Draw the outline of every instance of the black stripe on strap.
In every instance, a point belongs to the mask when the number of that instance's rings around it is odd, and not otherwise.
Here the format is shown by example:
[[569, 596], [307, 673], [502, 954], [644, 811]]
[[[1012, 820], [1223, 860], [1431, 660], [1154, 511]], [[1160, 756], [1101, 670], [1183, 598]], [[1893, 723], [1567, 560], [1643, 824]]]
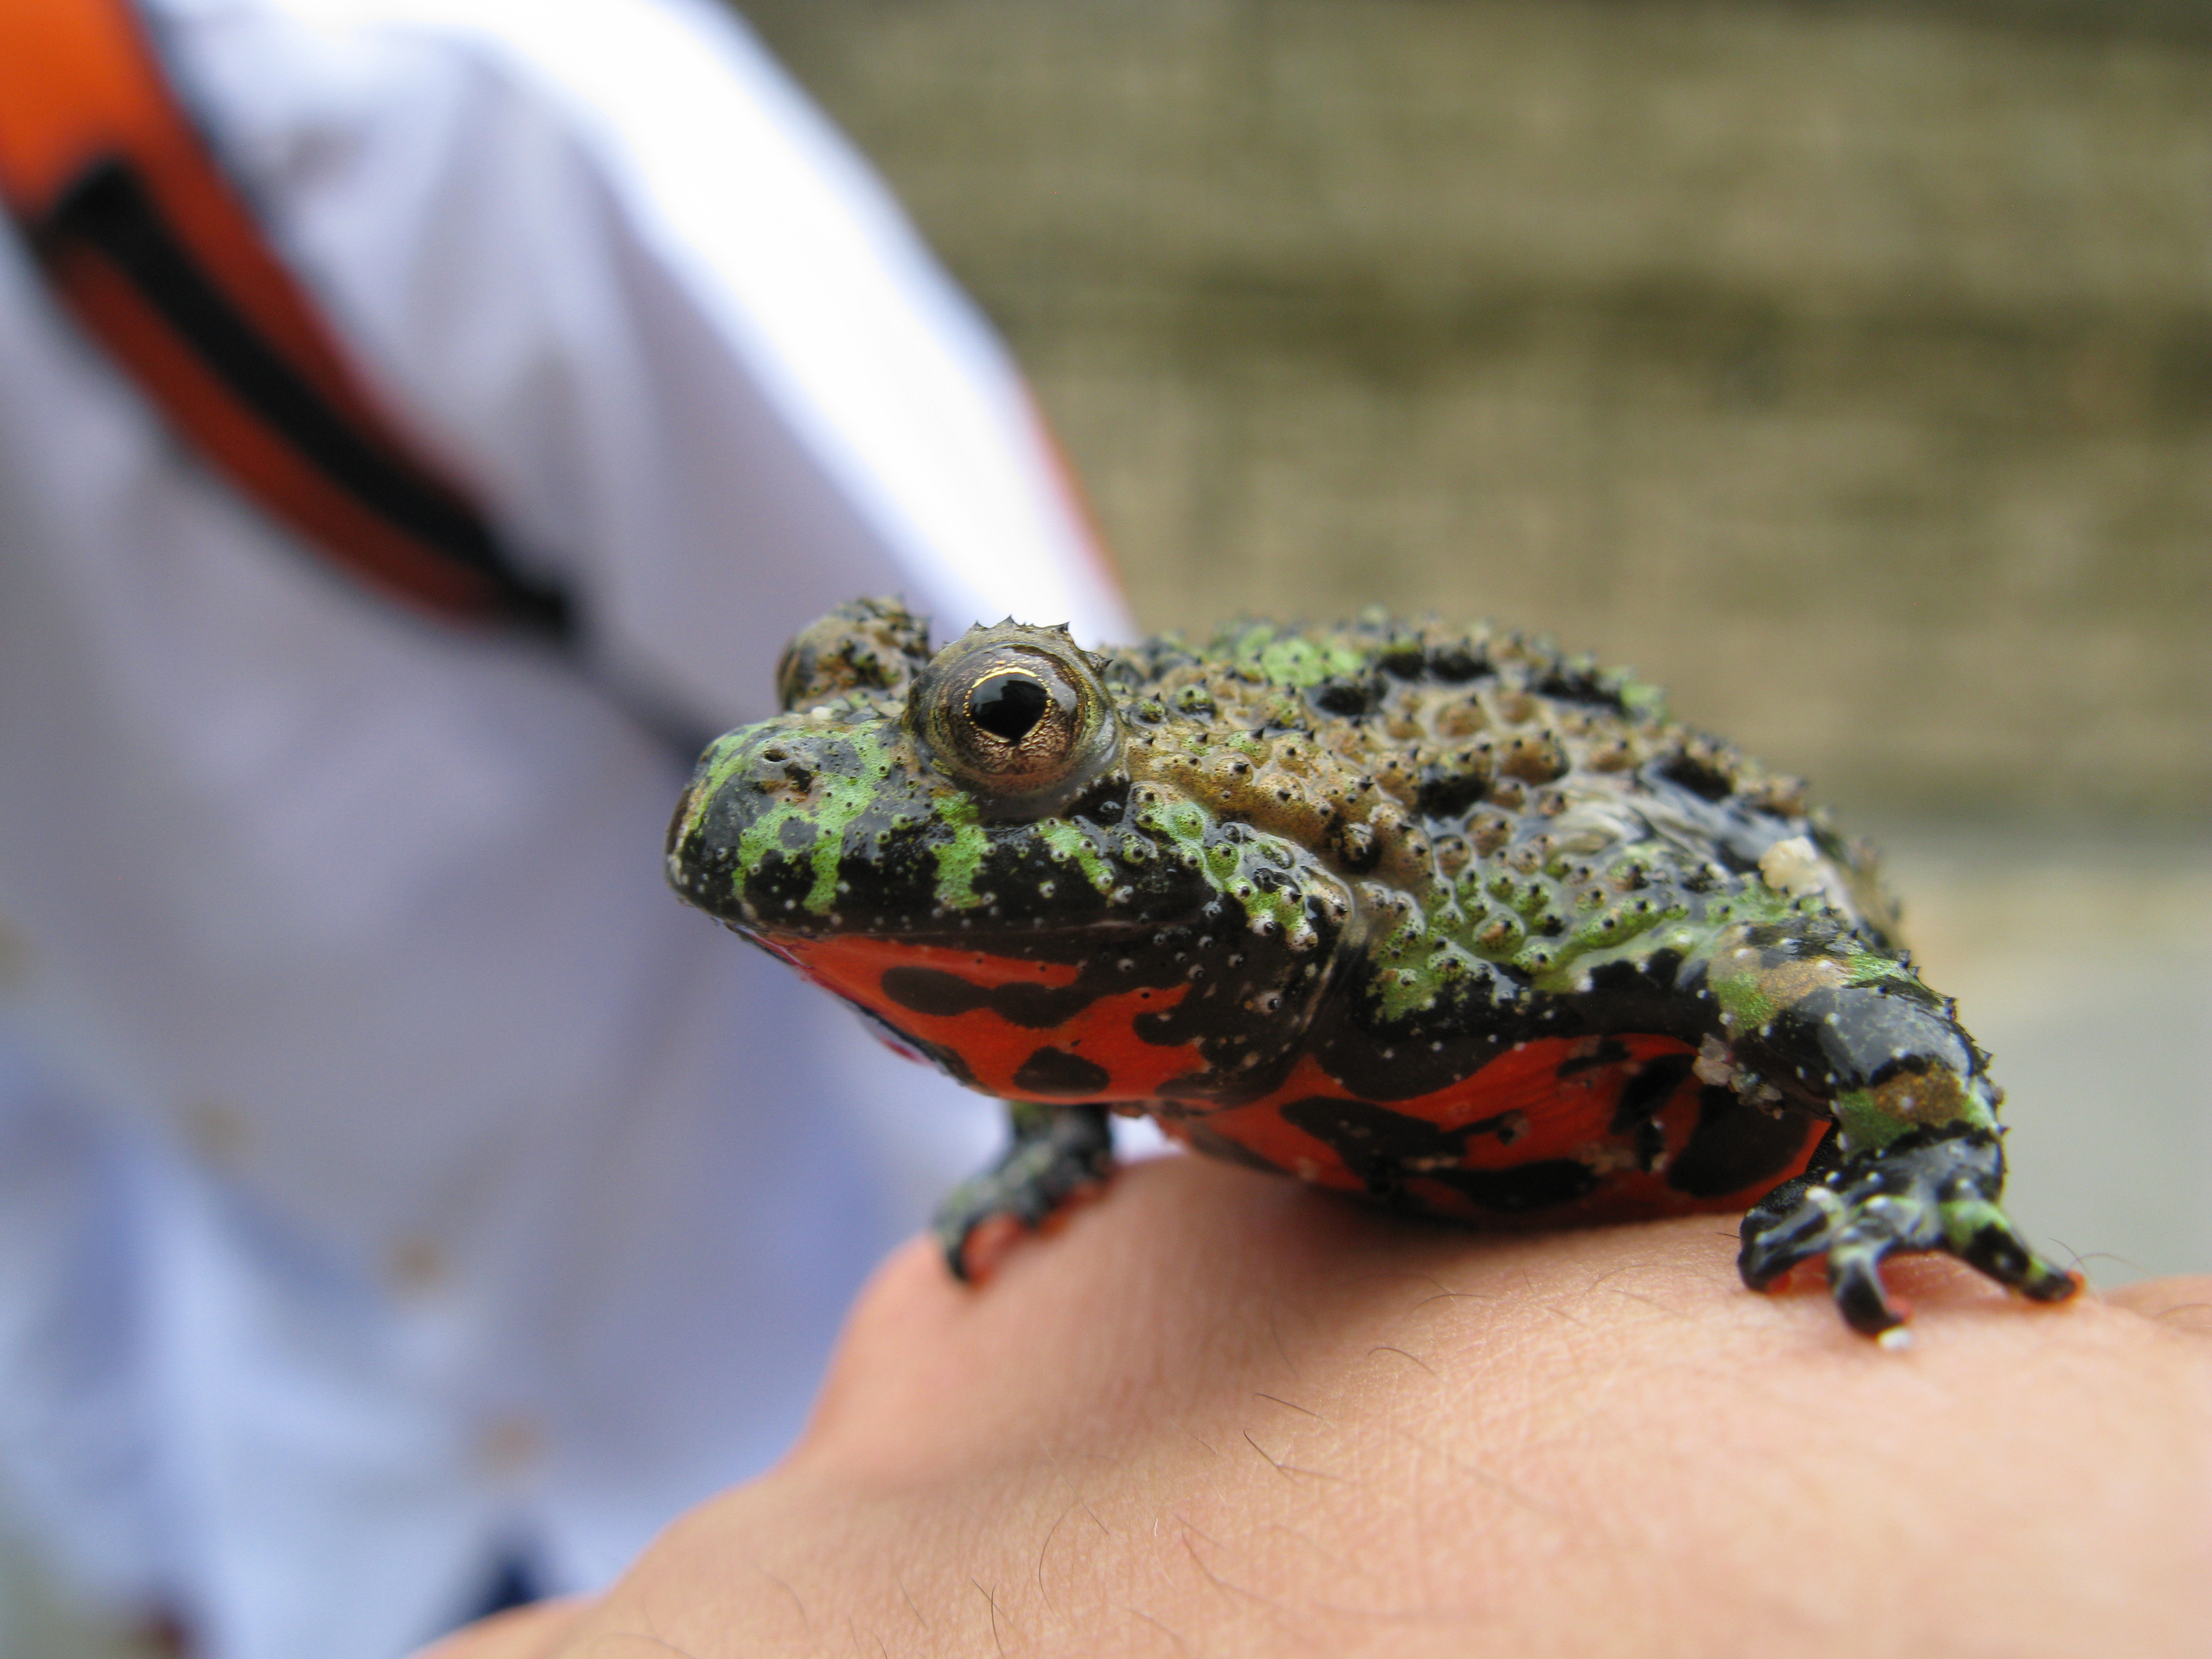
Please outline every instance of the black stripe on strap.
[[324, 477], [397, 531], [492, 587], [506, 620], [566, 644], [574, 641], [574, 614], [567, 594], [515, 570], [493, 532], [474, 512], [400, 463], [323, 398], [210, 278], [174, 232], [131, 165], [109, 157], [93, 165], [57, 202], [41, 229], [41, 241], [78, 240], [109, 259], [215, 376]]

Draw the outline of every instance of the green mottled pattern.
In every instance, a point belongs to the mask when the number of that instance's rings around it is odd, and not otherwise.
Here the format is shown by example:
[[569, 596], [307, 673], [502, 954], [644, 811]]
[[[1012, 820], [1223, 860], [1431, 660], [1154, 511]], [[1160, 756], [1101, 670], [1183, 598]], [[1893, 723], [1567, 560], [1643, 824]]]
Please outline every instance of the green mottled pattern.
[[952, 910], [970, 909], [986, 902], [975, 884], [990, 848], [989, 835], [981, 826], [975, 801], [963, 794], [946, 793], [937, 801], [936, 816], [944, 834], [934, 843], [937, 872], [935, 896], [938, 904]]
[[1101, 894], [1109, 893], [1116, 884], [1114, 873], [1101, 850], [1098, 832], [1062, 819], [1050, 819], [1038, 824], [1038, 834], [1051, 851], [1055, 862], [1073, 862], [1092, 887]]

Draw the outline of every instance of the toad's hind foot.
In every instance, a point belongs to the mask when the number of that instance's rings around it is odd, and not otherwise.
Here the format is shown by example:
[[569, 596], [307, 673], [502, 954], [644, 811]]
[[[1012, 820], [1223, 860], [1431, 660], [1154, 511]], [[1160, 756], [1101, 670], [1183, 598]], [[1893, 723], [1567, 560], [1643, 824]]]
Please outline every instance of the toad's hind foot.
[[1778, 1187], [1746, 1216], [1738, 1267], [1747, 1286], [1765, 1291], [1798, 1262], [1825, 1256], [1832, 1296], [1845, 1322], [1860, 1333], [1877, 1336], [1905, 1322], [1882, 1284], [1880, 1264], [1892, 1253], [1947, 1252], [2035, 1301], [2059, 1301], [2076, 1293], [2078, 1278], [2035, 1254], [1999, 1206], [2004, 1163], [1996, 1135], [1978, 1128], [1912, 1130], [1881, 1148], [1850, 1156], [1823, 1175], [1808, 1175]]
[[988, 1277], [1009, 1247], [1021, 1237], [1045, 1228], [1070, 1206], [1104, 1184], [1115, 1169], [1107, 1109], [1088, 1105], [1059, 1107], [1018, 1102], [1010, 1103], [1013, 1144], [994, 1165], [957, 1188], [939, 1206], [932, 1229], [955, 1279], [976, 1283]]

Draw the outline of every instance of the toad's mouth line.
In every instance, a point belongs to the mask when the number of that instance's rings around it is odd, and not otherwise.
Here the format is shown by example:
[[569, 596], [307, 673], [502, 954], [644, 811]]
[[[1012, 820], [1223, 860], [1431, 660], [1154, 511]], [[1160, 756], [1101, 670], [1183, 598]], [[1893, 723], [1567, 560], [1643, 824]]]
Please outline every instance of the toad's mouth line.
[[1075, 928], [1056, 928], [1049, 916], [1017, 921], [994, 919], [969, 927], [947, 926], [940, 920], [911, 927], [853, 926], [835, 915], [814, 919], [815, 927], [780, 926], [767, 921], [726, 920], [724, 926], [783, 959], [790, 960], [790, 950], [851, 939], [866, 939], [890, 946], [963, 952], [1059, 963], [1079, 963], [1100, 956], [1139, 946], [1164, 931], [1186, 930], [1198, 933], [1215, 926], [1196, 910], [1144, 920], [1091, 922]]

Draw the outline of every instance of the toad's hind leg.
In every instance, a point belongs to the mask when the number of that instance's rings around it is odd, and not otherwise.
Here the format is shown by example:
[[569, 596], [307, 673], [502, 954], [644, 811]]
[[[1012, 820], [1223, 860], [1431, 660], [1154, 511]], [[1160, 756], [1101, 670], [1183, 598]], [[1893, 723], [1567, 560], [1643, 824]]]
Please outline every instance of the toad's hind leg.
[[1107, 1109], [1093, 1105], [1058, 1106], [1013, 1101], [1009, 1105], [1013, 1143], [996, 1164], [955, 1189], [938, 1208], [932, 1228], [952, 1274], [962, 1281], [976, 1282], [987, 1277], [1016, 1240], [1046, 1226], [1073, 1202], [1106, 1182], [1115, 1168]]
[[1742, 1226], [1739, 1270], [1751, 1289], [1767, 1290], [1798, 1262], [1824, 1256], [1834, 1300], [1848, 1324], [1875, 1336], [1902, 1324], [1905, 1316], [1882, 1286], [1881, 1263], [1892, 1253], [1940, 1251], [1950, 1254], [2035, 1301], [2062, 1301], [2079, 1288], [2077, 1278], [2035, 1253], [1998, 1205], [2005, 1166], [1994, 1127], [1954, 1125], [1912, 1130], [1874, 1150], [1830, 1158], [1839, 1138], [1832, 1136], [1808, 1173], [1778, 1188], [1747, 1214]]

